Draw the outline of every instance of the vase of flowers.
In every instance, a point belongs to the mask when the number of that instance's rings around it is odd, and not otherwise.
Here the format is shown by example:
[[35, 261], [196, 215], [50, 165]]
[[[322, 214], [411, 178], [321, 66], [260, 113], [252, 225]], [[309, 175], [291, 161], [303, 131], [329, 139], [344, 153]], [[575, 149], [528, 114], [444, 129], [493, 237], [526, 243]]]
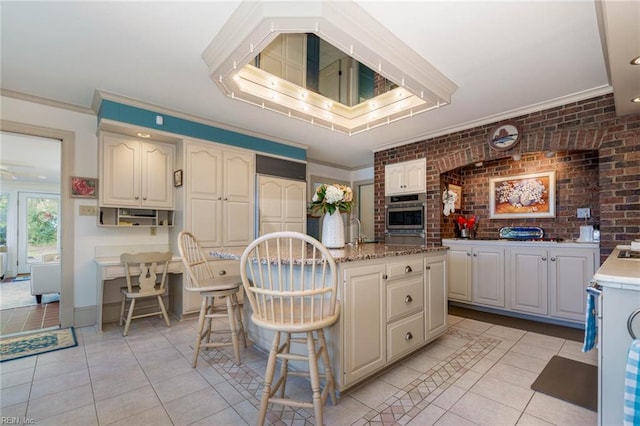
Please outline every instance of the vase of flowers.
[[314, 213], [321, 213], [324, 215], [323, 219], [321, 241], [327, 248], [341, 248], [345, 246], [344, 229], [344, 223], [340, 213], [349, 213], [353, 205], [353, 192], [349, 186], [337, 184], [322, 184], [317, 189], [312, 198], [311, 208]]
[[460, 215], [456, 221], [460, 234], [461, 238], [470, 238], [472, 230], [473, 232], [477, 226], [477, 217], [473, 216], [467, 220], [464, 216]]

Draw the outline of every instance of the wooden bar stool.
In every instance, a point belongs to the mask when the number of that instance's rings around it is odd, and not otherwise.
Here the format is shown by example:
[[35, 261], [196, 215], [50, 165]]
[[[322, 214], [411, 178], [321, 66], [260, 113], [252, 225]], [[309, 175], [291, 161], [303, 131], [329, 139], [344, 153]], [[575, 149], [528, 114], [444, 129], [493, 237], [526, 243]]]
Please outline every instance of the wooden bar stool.
[[[295, 407], [313, 408], [316, 425], [323, 425], [323, 405], [330, 394], [334, 406], [337, 402], [334, 381], [324, 333], [324, 329], [336, 323], [339, 317], [340, 307], [337, 297], [337, 275], [335, 261], [329, 252], [321, 243], [309, 236], [295, 232], [277, 232], [262, 236], [250, 244], [242, 255], [240, 267], [243, 285], [252, 310], [252, 320], [256, 326], [273, 331], [274, 335], [268, 359], [258, 422], [259, 426], [264, 423], [269, 403]], [[285, 397], [286, 380], [290, 376], [304, 375], [310, 378], [312, 393], [312, 401], [303, 401]], [[308, 363], [309, 371], [289, 371], [289, 361], [304, 361]], [[306, 347], [306, 353], [294, 353], [291, 349], [292, 343], [303, 343]], [[278, 358], [281, 360], [281, 372], [276, 384], [272, 386]], [[320, 373], [318, 360], [322, 360], [324, 371]], [[321, 391], [321, 375], [326, 382]], [[302, 334], [302, 337], [291, 337], [295, 334]], [[280, 396], [274, 396], [280, 390]]]
[[[236, 363], [240, 365], [240, 333], [242, 336], [244, 347], [247, 348], [247, 340], [242, 320], [242, 316], [238, 301], [238, 294], [241, 289], [242, 284], [240, 276], [232, 276], [221, 278], [215, 277], [201, 248], [195, 237], [191, 233], [184, 231], [179, 233], [178, 240], [179, 251], [188, 277], [185, 288], [187, 291], [199, 293], [202, 298], [198, 324], [198, 333], [194, 349], [193, 367], [196, 368], [199, 351], [202, 349], [233, 345]], [[216, 330], [216, 332], [231, 334], [232, 342], [211, 341], [212, 327], [212, 319], [227, 317], [230, 325], [228, 330]], [[224, 298], [226, 308], [222, 310], [214, 306], [215, 298]]]

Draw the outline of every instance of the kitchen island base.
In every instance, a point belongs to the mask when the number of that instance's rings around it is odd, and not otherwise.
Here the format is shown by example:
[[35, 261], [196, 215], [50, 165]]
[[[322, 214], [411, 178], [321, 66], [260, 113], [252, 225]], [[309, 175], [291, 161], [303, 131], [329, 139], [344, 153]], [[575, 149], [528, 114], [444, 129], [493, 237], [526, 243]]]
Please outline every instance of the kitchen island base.
[[[447, 263], [446, 249], [439, 248], [416, 254], [343, 262], [338, 263], [339, 288], [338, 297], [342, 308], [339, 321], [325, 331], [337, 391], [341, 393], [373, 376], [443, 335], [447, 330]], [[268, 352], [272, 341], [273, 332], [257, 327], [251, 322], [251, 307], [246, 302], [244, 306], [249, 339], [261, 350]], [[303, 363], [295, 364], [291, 368], [302, 371], [307, 366]]]

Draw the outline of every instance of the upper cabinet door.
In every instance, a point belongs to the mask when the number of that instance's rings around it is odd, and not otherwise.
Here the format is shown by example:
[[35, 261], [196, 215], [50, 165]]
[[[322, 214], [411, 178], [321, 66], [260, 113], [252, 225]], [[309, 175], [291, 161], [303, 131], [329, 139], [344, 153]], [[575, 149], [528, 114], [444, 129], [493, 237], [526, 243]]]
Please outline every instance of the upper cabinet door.
[[139, 141], [126, 136], [107, 134], [103, 134], [100, 151], [99, 169], [100, 189], [99, 194], [101, 206], [120, 207], [129, 207], [174, 209], [173, 169], [175, 154], [175, 146], [168, 144]]
[[425, 159], [420, 159], [418, 160], [410, 161], [405, 163], [404, 180], [404, 192], [409, 193], [416, 193], [425, 192], [426, 188], [426, 163]]
[[239, 152], [225, 151], [223, 155], [224, 161], [224, 193], [225, 201], [231, 200], [236, 201], [250, 201], [254, 192], [255, 161], [253, 155]]
[[167, 144], [153, 143], [142, 142], [141, 145], [141, 183], [142, 193], [141, 207], [174, 209], [173, 171], [173, 167], [175, 155], [175, 146]]
[[100, 188], [99, 192], [100, 204], [104, 206], [123, 207], [131, 206], [135, 207], [140, 205], [140, 166], [140, 142], [118, 136], [104, 135], [102, 140], [101, 157], [101, 163], [99, 179]]
[[422, 159], [414, 160], [385, 166], [385, 195], [393, 195], [409, 193], [421, 193], [426, 191], [426, 161], [423, 157]]

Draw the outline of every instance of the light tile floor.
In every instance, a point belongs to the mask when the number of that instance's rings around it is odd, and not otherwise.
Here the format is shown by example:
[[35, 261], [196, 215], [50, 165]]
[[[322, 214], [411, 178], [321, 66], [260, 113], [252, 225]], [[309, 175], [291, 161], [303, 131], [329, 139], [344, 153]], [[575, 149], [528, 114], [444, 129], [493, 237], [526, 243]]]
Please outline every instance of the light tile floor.
[[[242, 351], [242, 366], [235, 365], [230, 347], [201, 354], [196, 370], [191, 367], [192, 347], [195, 331], [195, 320], [175, 322], [167, 329], [161, 320], [151, 318], [134, 322], [127, 338], [122, 337], [118, 326], [106, 324], [104, 333], [98, 335], [92, 327], [77, 329], [78, 347], [7, 362], [0, 364], [2, 418], [17, 417], [24, 423], [32, 420], [40, 425], [255, 425], [266, 360], [265, 354], [251, 347]], [[531, 390], [530, 385], [554, 354], [596, 365], [596, 352], [581, 353], [581, 343], [453, 316], [449, 316], [449, 330], [447, 334], [376, 378], [342, 395], [336, 407], [327, 402], [324, 413], [326, 425], [523, 425], [597, 425], [596, 413]], [[277, 407], [268, 413], [267, 421], [272, 425], [314, 425], [313, 412], [303, 409], [294, 410]], [[287, 388], [287, 394], [309, 395], [306, 379], [296, 378]]]

